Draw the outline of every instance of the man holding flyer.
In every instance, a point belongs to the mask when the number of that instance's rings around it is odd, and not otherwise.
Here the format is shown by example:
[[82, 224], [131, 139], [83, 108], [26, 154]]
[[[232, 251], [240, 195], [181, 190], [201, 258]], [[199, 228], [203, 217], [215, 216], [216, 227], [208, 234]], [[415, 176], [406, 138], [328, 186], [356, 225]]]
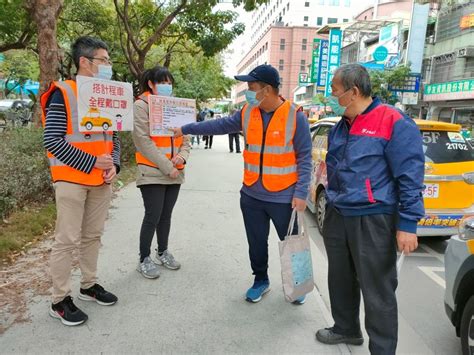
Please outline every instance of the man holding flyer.
[[[94, 301], [101, 305], [114, 305], [117, 301], [117, 297], [96, 283], [97, 262], [101, 237], [111, 197], [111, 182], [120, 169], [120, 143], [116, 134], [109, 131], [85, 133], [79, 132], [80, 120], [78, 112], [78, 92], [75, 80], [52, 82], [49, 89], [41, 98], [44, 130], [44, 145], [47, 151], [52, 178], [54, 184], [57, 215], [56, 225], [50, 263], [53, 287], [52, 304], [49, 312], [51, 316], [58, 319], [65, 325], [72, 326], [84, 323], [89, 317], [74, 304], [71, 295], [70, 279], [72, 267], [73, 251], [79, 248], [79, 264], [82, 275], [79, 299], [86, 301]], [[72, 46], [72, 56], [79, 75], [89, 77], [110, 80], [112, 71], [107, 45], [101, 40], [89, 37], [80, 37]]]
[[[175, 130], [176, 137], [183, 134], [204, 135], [213, 135], [243, 132], [245, 140], [244, 159], [244, 176], [240, 202], [249, 245], [249, 254], [252, 270], [255, 277], [253, 285], [247, 290], [245, 297], [247, 301], [256, 303], [271, 289], [267, 271], [268, 267], [268, 240], [270, 221], [272, 221], [281, 240], [285, 238], [293, 209], [305, 211], [312, 166], [311, 159], [312, 144], [307, 120], [300, 108], [279, 95], [280, 76], [277, 70], [269, 65], [260, 65], [247, 74], [234, 77], [249, 84], [245, 95], [247, 103], [242, 110], [227, 118], [189, 124]], [[301, 304], [306, 300], [304, 296], [292, 303]]]

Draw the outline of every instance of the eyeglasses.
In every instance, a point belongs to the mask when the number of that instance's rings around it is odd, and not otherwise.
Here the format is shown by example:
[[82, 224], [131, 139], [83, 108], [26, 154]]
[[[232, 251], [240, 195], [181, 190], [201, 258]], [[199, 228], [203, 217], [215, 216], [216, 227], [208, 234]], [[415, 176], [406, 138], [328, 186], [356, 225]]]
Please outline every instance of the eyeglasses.
[[91, 61], [94, 60], [96, 60], [103, 64], [107, 64], [111, 65], [113, 64], [111, 60], [110, 59], [110, 58], [91, 57], [85, 57]]

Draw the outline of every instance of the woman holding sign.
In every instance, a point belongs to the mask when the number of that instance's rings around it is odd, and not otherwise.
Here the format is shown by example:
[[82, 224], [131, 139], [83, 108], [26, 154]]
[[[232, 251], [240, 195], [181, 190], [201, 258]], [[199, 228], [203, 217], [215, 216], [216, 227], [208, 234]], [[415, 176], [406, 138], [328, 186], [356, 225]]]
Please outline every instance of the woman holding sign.
[[[148, 95], [171, 96], [172, 92], [173, 77], [167, 68], [157, 66], [144, 72], [140, 81], [142, 93], [134, 103], [134, 122], [133, 139], [136, 149], [136, 159], [138, 166], [137, 186], [140, 188], [144, 203], [145, 213], [140, 232], [140, 258], [137, 271], [147, 278], [158, 278], [160, 274], [157, 265], [161, 265], [169, 269], [176, 270], [181, 266], [168, 250], [168, 240], [170, 229], [172, 211], [177, 200], [181, 184], [184, 182], [184, 166], [189, 155], [190, 149], [189, 137], [173, 138], [172, 133], [160, 136], [150, 136], [149, 104]], [[150, 257], [151, 244], [156, 231], [158, 247], [155, 260]]]

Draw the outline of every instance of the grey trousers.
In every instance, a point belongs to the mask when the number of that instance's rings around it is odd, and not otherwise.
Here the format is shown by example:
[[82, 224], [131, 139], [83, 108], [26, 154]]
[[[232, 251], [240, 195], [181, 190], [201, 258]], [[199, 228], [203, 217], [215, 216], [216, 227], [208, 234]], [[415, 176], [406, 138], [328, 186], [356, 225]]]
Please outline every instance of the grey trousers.
[[328, 207], [323, 226], [323, 236], [328, 258], [328, 280], [332, 315], [335, 322], [334, 332], [346, 335], [357, 335], [361, 334], [359, 315], [361, 291], [364, 299], [365, 317], [365, 324], [369, 337], [369, 349], [372, 354], [395, 354], [398, 337], [398, 321], [397, 302], [395, 293], [398, 283], [396, 268], [396, 216], [383, 214], [347, 217], [341, 215], [337, 209]]

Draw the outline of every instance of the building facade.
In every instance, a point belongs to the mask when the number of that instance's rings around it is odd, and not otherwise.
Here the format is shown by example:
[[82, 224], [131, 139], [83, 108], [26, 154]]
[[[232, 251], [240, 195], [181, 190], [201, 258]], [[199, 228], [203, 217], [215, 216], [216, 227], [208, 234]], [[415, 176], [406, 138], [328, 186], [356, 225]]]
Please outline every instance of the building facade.
[[427, 118], [435, 120], [460, 124], [471, 133], [474, 125], [474, 1], [460, 1], [447, 3], [443, 2], [438, 16], [434, 38], [425, 50], [424, 73], [423, 107]]

